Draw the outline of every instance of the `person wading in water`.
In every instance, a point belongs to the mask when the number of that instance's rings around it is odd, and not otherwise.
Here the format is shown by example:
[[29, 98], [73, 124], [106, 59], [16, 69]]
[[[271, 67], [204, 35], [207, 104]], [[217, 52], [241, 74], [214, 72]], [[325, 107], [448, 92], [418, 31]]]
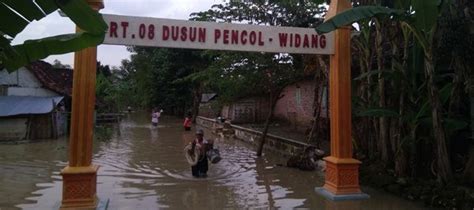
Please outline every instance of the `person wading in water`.
[[191, 166], [192, 174], [195, 177], [207, 177], [208, 165], [207, 151], [213, 149], [213, 142], [204, 139], [204, 133], [202, 129], [198, 129], [196, 132], [196, 139], [192, 142], [192, 146], [191, 151], [198, 152], [199, 152], [197, 163], [195, 165]]
[[157, 127], [161, 113], [162, 112], [157, 111], [159, 110], [155, 108], [152, 111], [152, 118], [151, 122], [152, 120], [152, 125], [153, 127]]
[[192, 117], [191, 113], [188, 112], [183, 124], [185, 132], [186, 131], [190, 131], [191, 129], [192, 121]]

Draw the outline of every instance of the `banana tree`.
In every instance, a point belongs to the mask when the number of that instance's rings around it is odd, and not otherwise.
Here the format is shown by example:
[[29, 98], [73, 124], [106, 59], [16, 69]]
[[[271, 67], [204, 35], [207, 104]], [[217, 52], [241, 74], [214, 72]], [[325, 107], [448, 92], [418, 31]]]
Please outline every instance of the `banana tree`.
[[[107, 26], [105, 22], [99, 14], [95, 11], [83, 0], [20, 0], [0, 0], [0, 66], [4, 66], [7, 70], [12, 71], [33, 61], [55, 54], [61, 54], [76, 51], [102, 43], [106, 32]], [[11, 41], [33, 21], [38, 20], [59, 9], [64, 12], [82, 31], [78, 33], [67, 34], [32, 40], [28, 40], [21, 44], [12, 46]]]
[[432, 110], [431, 113], [433, 130], [433, 134], [436, 144], [435, 143], [436, 150], [438, 171], [437, 175], [440, 182], [448, 182], [452, 180], [452, 174], [446, 142], [446, 136], [445, 129], [442, 123], [442, 105], [439, 95], [439, 91], [435, 83], [435, 68], [433, 58], [434, 38], [436, 30], [436, 22], [442, 7], [447, 5], [450, 2], [446, 1], [441, 4], [442, 1], [434, 0], [416, 0], [410, 1], [404, 0], [400, 0], [396, 2], [400, 9], [396, 9], [379, 6], [364, 6], [356, 7], [341, 13], [323, 23], [316, 28], [317, 32], [324, 33], [332, 31], [340, 27], [354, 23], [362, 20], [366, 20], [374, 17], [383, 16], [389, 17], [397, 21], [401, 22], [402, 27], [409, 31], [413, 34], [418, 45], [422, 47], [424, 54], [424, 72], [429, 99]]

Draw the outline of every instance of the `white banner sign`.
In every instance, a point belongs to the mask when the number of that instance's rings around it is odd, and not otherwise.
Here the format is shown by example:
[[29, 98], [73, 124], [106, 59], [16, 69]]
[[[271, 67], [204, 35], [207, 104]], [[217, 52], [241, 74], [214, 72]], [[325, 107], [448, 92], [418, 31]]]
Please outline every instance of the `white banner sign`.
[[244, 51], [285, 53], [318, 54], [334, 54], [334, 35], [331, 33], [320, 35], [312, 28], [281, 27], [240, 24], [218, 23], [210, 22], [190, 21], [155, 18], [123, 16], [103, 14], [103, 16], [109, 27], [103, 44], [146, 46], [198, 49]]

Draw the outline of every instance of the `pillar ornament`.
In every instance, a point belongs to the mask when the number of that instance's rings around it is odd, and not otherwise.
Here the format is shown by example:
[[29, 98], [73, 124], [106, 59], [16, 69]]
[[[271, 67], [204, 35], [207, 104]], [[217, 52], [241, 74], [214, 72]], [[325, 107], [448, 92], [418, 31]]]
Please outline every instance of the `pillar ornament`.
[[[324, 187], [316, 188], [318, 193], [332, 200], [351, 200], [368, 198], [368, 195], [361, 192], [359, 184], [359, 165], [361, 162], [352, 158], [353, 153], [352, 142], [351, 86], [351, 28], [347, 26], [335, 29], [335, 53], [330, 56], [329, 87], [330, 137], [330, 156], [323, 159], [326, 161], [326, 175]], [[328, 12], [326, 16], [326, 20], [333, 17], [338, 14], [351, 8], [351, 3], [347, 0], [332, 0]]]
[[79, 208], [84, 209], [95, 209], [97, 205], [98, 201], [96, 194], [96, 183], [98, 166], [76, 167], [70, 167], [68, 166], [61, 171], [63, 179], [63, 199], [61, 209], [75, 209]]
[[[90, 47], [75, 53], [74, 58], [73, 86], [72, 101], [71, 126], [69, 141], [68, 155], [69, 164], [61, 172], [63, 180], [63, 186], [62, 199], [60, 209], [96, 209], [98, 205], [99, 201], [97, 197], [97, 173], [99, 166], [92, 164], [93, 128], [93, 122], [95, 106], [96, 65], [97, 59], [97, 47]], [[97, 11], [104, 8], [103, 0], [86, 0], [93, 10]], [[82, 30], [76, 28], [77, 33]]]

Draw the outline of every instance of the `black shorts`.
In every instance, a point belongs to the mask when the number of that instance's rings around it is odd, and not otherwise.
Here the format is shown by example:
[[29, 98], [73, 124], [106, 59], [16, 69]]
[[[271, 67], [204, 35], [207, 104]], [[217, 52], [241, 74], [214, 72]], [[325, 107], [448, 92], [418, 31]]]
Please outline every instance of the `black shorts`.
[[184, 127], [185, 131], [190, 131], [191, 129], [191, 127]]
[[158, 124], [159, 123], [152, 122], [152, 126], [156, 127]]
[[207, 173], [208, 169], [208, 163], [207, 156], [205, 155], [201, 156], [199, 156], [199, 160], [196, 165], [191, 167], [191, 169], [193, 177], [205, 177]]

